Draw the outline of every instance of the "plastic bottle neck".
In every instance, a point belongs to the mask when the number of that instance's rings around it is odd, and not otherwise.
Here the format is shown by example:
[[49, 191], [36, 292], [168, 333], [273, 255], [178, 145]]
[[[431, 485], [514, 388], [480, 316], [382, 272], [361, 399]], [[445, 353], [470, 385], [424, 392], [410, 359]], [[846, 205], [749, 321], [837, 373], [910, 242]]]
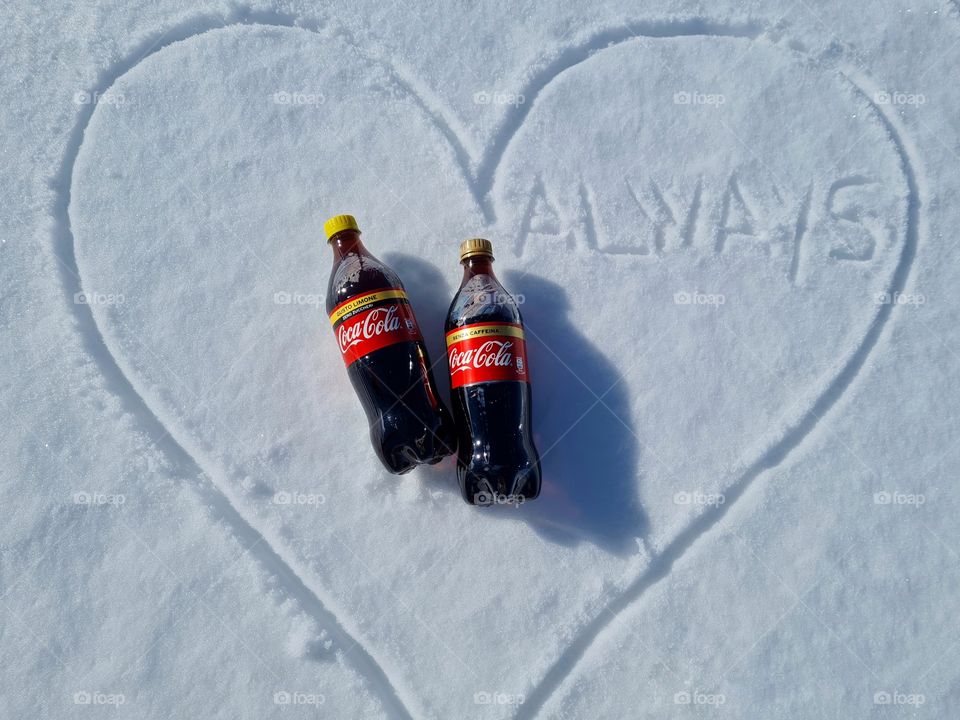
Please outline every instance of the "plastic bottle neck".
[[488, 255], [479, 254], [468, 257], [462, 261], [464, 271], [462, 285], [476, 275], [487, 275], [496, 278], [493, 268], [493, 258]]
[[359, 254], [365, 254], [366, 250], [361, 240], [359, 231], [355, 230], [343, 230], [332, 237], [329, 242], [334, 254], [334, 261], [340, 261], [345, 256], [352, 253]]

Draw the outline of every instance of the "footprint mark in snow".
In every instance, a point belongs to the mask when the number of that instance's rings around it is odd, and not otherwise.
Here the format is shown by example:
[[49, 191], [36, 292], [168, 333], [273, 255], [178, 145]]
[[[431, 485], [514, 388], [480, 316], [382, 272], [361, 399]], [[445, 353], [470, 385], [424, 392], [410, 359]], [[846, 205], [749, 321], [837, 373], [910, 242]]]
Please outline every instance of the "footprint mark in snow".
[[[53, 209], [55, 250], [61, 261], [60, 274], [68, 307], [74, 314], [88, 352], [98, 364], [109, 387], [149, 429], [156, 445], [165, 451], [176, 466], [195, 478], [197, 490], [233, 532], [254, 548], [250, 553], [341, 646], [354, 648], [348, 657], [393, 717], [412, 717], [409, 707], [417, 702], [411, 692], [399, 692], [367, 647], [343, 627], [348, 618], [333, 614], [323, 599], [325, 595], [280, 539], [258, 524], [255, 514], [243, 514], [241, 500], [189, 450], [191, 442], [172, 424], [166, 426], [144, 398], [125, 363], [111, 353], [90, 306], [71, 301], [82, 288], [68, 211], [74, 165], [95, 105], [82, 106], [62, 164], [52, 184], [58, 196]], [[780, 464], [834, 406], [862, 369], [896, 306], [880, 305], [865, 335], [805, 413], [801, 415], [725, 490], [726, 504], [710, 506], [652, 558], [647, 570], [582, 628], [527, 697], [516, 716], [522, 718], [535, 716], [601, 633], [613, 624], [624, 610], [640, 600], [649, 588], [669, 576], [674, 564], [714, 528], [761, 475]], [[529, 102], [510, 107], [480, 158], [473, 157], [457, 130], [458, 122], [414, 80], [377, 61], [414, 100], [449, 143], [469, 188], [489, 221], [496, 218], [490, 195], [501, 159], [543, 90], [560, 75], [607, 48], [641, 37], [670, 38], [698, 36], [744, 38], [760, 42], [767, 27], [758, 23], [725, 24], [697, 18], [683, 21], [633, 23], [601, 31], [585, 42], [566, 49], [532, 76], [523, 94]], [[921, 194], [925, 194], [915, 149], [898, 118], [872, 102], [873, 84], [855, 68], [844, 67], [839, 70], [871, 109], [900, 158], [908, 192], [905, 242], [888, 290], [892, 294], [905, 289], [919, 240]], [[239, 9], [223, 17], [203, 16], [175, 27], [139, 48], [102, 74], [93, 91], [102, 93], [143, 60], [175, 42], [235, 24], [258, 24], [318, 31], [316, 23], [290, 15]], [[802, 266], [802, 239], [806, 229], [811, 193], [808, 189], [796, 227], [790, 274], [795, 281]], [[590, 244], [597, 245], [590, 190], [581, 182], [580, 197]], [[699, 182], [681, 238], [689, 245], [700, 206]], [[796, 49], [800, 45], [787, 41], [786, 46]]]

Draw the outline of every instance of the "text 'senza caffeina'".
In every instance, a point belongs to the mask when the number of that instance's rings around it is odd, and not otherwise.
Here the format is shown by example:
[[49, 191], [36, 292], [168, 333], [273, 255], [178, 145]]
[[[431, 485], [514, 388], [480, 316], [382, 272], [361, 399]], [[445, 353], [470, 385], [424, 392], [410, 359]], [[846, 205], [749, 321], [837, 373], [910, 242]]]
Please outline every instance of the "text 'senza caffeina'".
[[504, 381], [528, 381], [524, 332], [521, 326], [510, 323], [483, 323], [455, 329], [447, 333], [446, 340], [452, 388], [483, 382]]

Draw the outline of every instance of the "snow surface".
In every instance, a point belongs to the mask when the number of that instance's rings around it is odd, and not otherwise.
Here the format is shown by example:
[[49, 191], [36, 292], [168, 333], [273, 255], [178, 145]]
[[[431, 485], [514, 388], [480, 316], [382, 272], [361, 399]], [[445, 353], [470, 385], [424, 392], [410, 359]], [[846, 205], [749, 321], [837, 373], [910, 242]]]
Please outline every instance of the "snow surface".
[[[956, 488], [960, 347], [956, 286], [960, 132], [960, 7], [955, 3], [629, 3], [613, 0], [588, 7], [374, 3], [250, 5], [161, 2], [140, 10], [104, 0], [73, 8], [7, 4], [0, 34], [4, 201], [0, 209], [0, 385], [8, 422], [0, 441], [0, 494], [10, 512], [0, 531], [0, 716], [492, 718], [752, 717], [952, 717], [960, 698], [960, 529]], [[379, 467], [322, 309], [331, 256], [321, 237], [322, 220], [340, 211], [357, 214], [368, 246], [403, 277], [445, 387], [441, 325], [459, 278], [455, 247], [465, 236], [491, 237], [502, 281], [522, 301], [534, 384], [535, 431], [545, 470], [542, 498], [519, 509], [473, 509], [460, 501], [451, 461], [396, 479]]]

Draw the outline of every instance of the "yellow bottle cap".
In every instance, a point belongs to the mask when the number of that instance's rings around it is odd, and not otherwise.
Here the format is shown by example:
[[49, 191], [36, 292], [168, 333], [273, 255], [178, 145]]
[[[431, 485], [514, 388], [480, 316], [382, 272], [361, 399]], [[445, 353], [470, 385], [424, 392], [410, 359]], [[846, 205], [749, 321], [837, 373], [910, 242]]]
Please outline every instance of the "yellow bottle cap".
[[469, 257], [477, 255], [487, 255], [493, 258], [492, 242], [486, 239], [480, 238], [471, 238], [462, 242], [460, 246], [460, 260], [461, 262]]
[[324, 230], [327, 237], [328, 241], [336, 234], [344, 230], [350, 229], [359, 231], [358, 225], [354, 217], [348, 214], [342, 214], [333, 216], [324, 222]]

